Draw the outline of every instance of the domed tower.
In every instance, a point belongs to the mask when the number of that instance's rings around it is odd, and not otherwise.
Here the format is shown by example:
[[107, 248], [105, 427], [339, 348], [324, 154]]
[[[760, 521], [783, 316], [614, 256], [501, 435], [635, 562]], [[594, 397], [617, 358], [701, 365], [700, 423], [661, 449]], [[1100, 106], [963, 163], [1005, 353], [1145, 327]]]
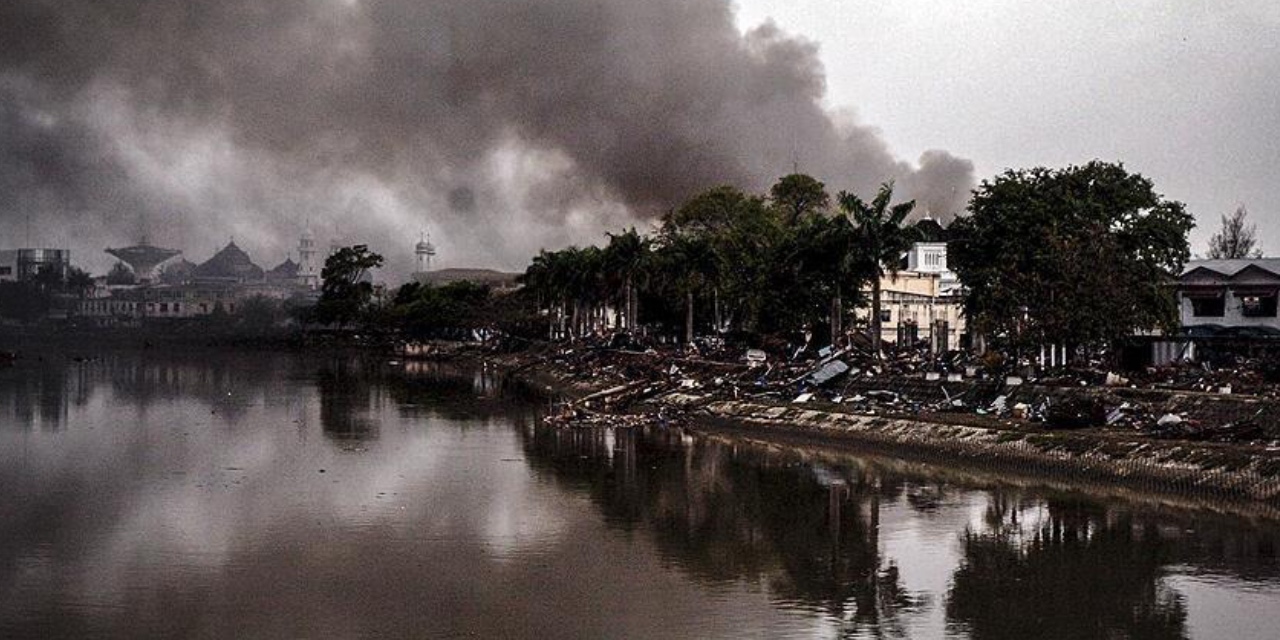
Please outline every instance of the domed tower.
[[430, 270], [430, 264], [431, 258], [435, 256], [436, 252], [435, 247], [429, 241], [429, 236], [424, 235], [420, 236], [420, 240], [415, 246], [415, 254], [417, 262], [417, 266], [416, 273], [424, 273]]
[[315, 261], [316, 252], [314, 238], [308, 225], [299, 240], [298, 251], [300, 260], [297, 273], [298, 282], [310, 289], [315, 289], [319, 287], [320, 279], [320, 271]]

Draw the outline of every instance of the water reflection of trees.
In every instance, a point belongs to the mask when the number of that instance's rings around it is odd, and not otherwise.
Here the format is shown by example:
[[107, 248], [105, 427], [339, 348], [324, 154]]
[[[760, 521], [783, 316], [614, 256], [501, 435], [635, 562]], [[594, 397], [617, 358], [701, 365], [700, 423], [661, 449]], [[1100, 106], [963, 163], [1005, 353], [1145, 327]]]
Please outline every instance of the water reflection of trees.
[[83, 378], [79, 371], [41, 365], [32, 367], [13, 368], [4, 370], [0, 379], [0, 415], [6, 416], [10, 424], [30, 429], [58, 430], [64, 427], [67, 417], [69, 403], [83, 404], [88, 401]]
[[398, 367], [390, 367], [380, 379], [403, 416], [419, 418], [439, 417], [464, 423], [475, 420], [510, 416], [515, 414], [532, 415], [531, 406], [535, 405], [534, 396], [528, 390], [510, 382], [492, 368], [453, 365], [448, 363], [409, 361]]
[[994, 492], [986, 514], [986, 530], [966, 532], [962, 542], [963, 560], [954, 575], [946, 607], [948, 621], [968, 631], [973, 638], [1185, 638], [1187, 612], [1182, 596], [1165, 585], [1162, 578], [1176, 550], [1159, 535], [1156, 525], [1138, 522], [1131, 514], [1109, 510], [1095, 502], [1049, 499], [1030, 511], [1000, 492]]
[[377, 368], [364, 360], [356, 358], [334, 358], [325, 364], [316, 375], [315, 383], [319, 396], [319, 418], [324, 435], [336, 441], [346, 443], [370, 441], [379, 438], [379, 422], [370, 414], [377, 400], [376, 393], [382, 386], [373, 383], [377, 377]]
[[706, 582], [742, 581], [767, 583], [774, 597], [788, 605], [815, 610], [843, 623], [843, 631], [889, 636], [905, 635], [898, 621], [900, 614], [921, 604], [920, 598], [904, 590], [895, 565], [880, 556], [878, 534], [880, 500], [886, 491], [897, 491], [901, 485], [885, 486], [880, 478], [864, 469], [812, 469], [752, 448], [739, 450], [725, 444], [690, 445], [679, 432], [663, 430], [557, 430], [540, 427], [529, 431], [526, 446], [532, 466], [590, 494], [612, 524], [627, 528], [642, 526], [652, 533], [663, 555]]

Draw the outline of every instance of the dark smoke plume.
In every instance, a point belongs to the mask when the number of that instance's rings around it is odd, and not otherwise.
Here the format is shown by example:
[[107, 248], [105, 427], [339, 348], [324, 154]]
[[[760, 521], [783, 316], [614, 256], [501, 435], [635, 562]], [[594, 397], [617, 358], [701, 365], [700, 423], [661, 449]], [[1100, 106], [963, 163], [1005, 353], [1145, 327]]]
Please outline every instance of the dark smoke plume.
[[657, 215], [701, 189], [728, 182], [759, 193], [796, 166], [832, 186], [870, 194], [881, 181], [897, 179], [901, 196], [918, 198], [936, 217], [960, 210], [972, 185], [972, 164], [940, 151], [927, 152], [916, 167], [892, 157], [875, 129], [838, 122], [819, 104], [826, 87], [815, 45], [766, 24], [742, 35], [735, 28], [730, 3], [720, 0], [6, 0], [0, 3], [0, 207], [6, 237], [18, 237], [25, 216], [36, 219], [34, 241], [71, 246], [78, 261], [102, 267], [101, 246], [128, 244], [145, 234], [200, 261], [231, 235], [267, 266], [285, 257], [308, 220], [318, 238], [371, 244], [401, 271], [411, 264], [409, 248], [421, 229], [434, 233], [444, 263], [520, 267], [537, 247], [598, 240], [600, 231]]

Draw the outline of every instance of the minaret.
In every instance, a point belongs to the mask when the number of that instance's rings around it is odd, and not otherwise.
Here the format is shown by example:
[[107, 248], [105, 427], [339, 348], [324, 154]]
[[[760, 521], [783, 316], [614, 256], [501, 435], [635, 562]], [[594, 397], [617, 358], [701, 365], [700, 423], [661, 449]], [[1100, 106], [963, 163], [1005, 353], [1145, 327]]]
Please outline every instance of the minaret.
[[315, 262], [315, 253], [314, 238], [308, 225], [300, 239], [298, 249], [300, 260], [298, 272], [298, 278], [300, 283], [310, 289], [316, 289], [319, 285], [319, 271]]
[[430, 263], [431, 259], [436, 253], [435, 247], [429, 242], [429, 237], [424, 234], [420, 236], [420, 240], [415, 246], [415, 254], [417, 262], [417, 268], [415, 273], [425, 273], [430, 270]]

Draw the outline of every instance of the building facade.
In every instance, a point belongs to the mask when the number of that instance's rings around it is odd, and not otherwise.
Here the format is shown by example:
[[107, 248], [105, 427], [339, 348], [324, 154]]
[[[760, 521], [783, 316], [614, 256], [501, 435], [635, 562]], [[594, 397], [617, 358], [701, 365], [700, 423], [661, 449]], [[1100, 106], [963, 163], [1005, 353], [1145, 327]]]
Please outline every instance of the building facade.
[[[881, 341], [904, 345], [927, 342], [933, 352], [940, 352], [964, 348], [965, 322], [963, 311], [963, 292], [957, 276], [947, 268], [947, 243], [935, 242], [916, 243], [904, 256], [902, 267], [896, 274], [886, 274], [881, 280]], [[871, 312], [870, 306], [856, 310], [857, 318], [868, 325]], [[869, 286], [863, 293], [869, 298], [871, 292]]]
[[28, 281], [33, 279], [42, 273], [56, 273], [59, 280], [65, 280], [70, 269], [70, 249], [36, 248], [20, 248], [0, 251], [0, 282]]
[[1210, 334], [1226, 330], [1249, 330], [1280, 335], [1280, 316], [1277, 312], [1277, 299], [1280, 294], [1280, 257], [1230, 260], [1193, 260], [1188, 262], [1176, 283], [1177, 295], [1181, 325], [1188, 332]]

